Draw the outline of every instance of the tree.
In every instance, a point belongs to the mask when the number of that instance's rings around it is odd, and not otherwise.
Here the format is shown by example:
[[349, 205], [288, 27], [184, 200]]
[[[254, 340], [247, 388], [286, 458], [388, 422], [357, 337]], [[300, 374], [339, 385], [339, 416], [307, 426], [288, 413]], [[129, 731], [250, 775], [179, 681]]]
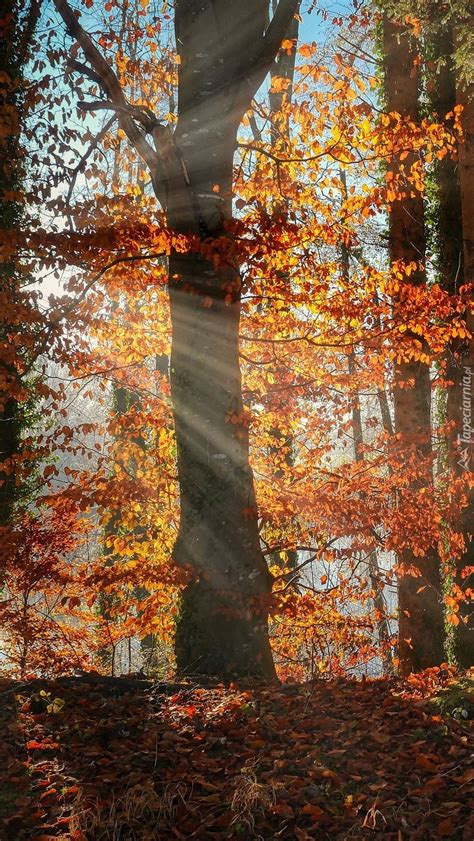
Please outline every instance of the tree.
[[[462, 297], [426, 282], [423, 229], [400, 244], [394, 236], [403, 220], [422, 212], [425, 173], [453, 150], [460, 109], [448, 128], [428, 117], [413, 119], [398, 95], [399, 77], [413, 85], [412, 73], [397, 67], [396, 110], [375, 114], [369, 92], [378, 86], [370, 68], [371, 21], [365, 12], [332, 21], [335, 53], [313, 42], [296, 45], [297, 19], [289, 17], [270, 68], [271, 85], [252, 96], [266, 69], [260, 60], [283, 7], [272, 3], [273, 19], [247, 22], [250, 45], [260, 31], [259, 49], [243, 51], [241, 29], [234, 45], [227, 9], [178, 3], [176, 19], [165, 6], [158, 18], [148, 5], [95, 4], [86, 15], [88, 34], [66, 2], [56, 3], [75, 41], [71, 48], [46, 12], [32, 68], [31, 110], [23, 132], [30, 171], [24, 224], [5, 238], [19, 245], [22, 263], [48, 287], [54, 273], [60, 292], [42, 298], [42, 328], [30, 330], [30, 314], [12, 303], [11, 346], [31, 348], [18, 371], [35, 372], [55, 360], [45, 395], [43, 446], [54, 458], [37, 478], [36, 531], [46, 558], [53, 529], [41, 528], [50, 511], [77, 510], [77, 543], [65, 542], [65, 578], [37, 584], [32, 567], [25, 585], [53, 607], [50, 617], [72, 641], [73, 622], [93, 663], [107, 644], [115, 650], [117, 668], [126, 644], [153, 634], [166, 649], [174, 639], [181, 671], [273, 676], [266, 624], [268, 612], [278, 674], [338, 673], [367, 664], [388, 646], [372, 600], [379, 597], [377, 559], [388, 587], [400, 576], [405, 608], [408, 580], [414, 605], [427, 605], [427, 560], [441, 538], [457, 552], [463, 541], [455, 528], [464, 480], [433, 484], [429, 374], [454, 338], [466, 337]], [[426, 643], [427, 622], [414, 618], [406, 647], [420, 651]], [[380, 219], [392, 215], [390, 266], [383, 252]], [[154, 356], [168, 357], [173, 332], [170, 380], [151, 366]], [[391, 403], [383, 392], [395, 379], [396, 433], [392, 432]], [[69, 68], [62, 81], [49, 76], [51, 58]], [[9, 591], [13, 593], [16, 557], [9, 560]], [[12, 627], [23, 601], [20, 593], [8, 620]], [[81, 541], [81, 512], [87, 512], [87, 540]], [[171, 24], [178, 26], [178, 56], [173, 45]], [[107, 411], [114, 388], [117, 411]], [[403, 668], [422, 668], [421, 659]], [[400, 563], [390, 570], [393, 551]], [[97, 112], [106, 116], [96, 130]]]
[[[369, 578], [373, 595], [373, 602], [376, 613], [377, 631], [381, 648], [384, 669], [387, 673], [391, 673], [393, 669], [390, 628], [386, 613], [386, 607], [383, 590], [383, 582], [378, 561], [376, 547], [371, 547], [368, 553], [367, 563]], [[351, 398], [352, 432], [353, 440], [354, 458], [356, 463], [364, 462], [364, 437], [360, 396], [356, 386]], [[345, 280], [348, 281], [350, 276], [350, 251], [344, 243], [341, 248], [341, 267]], [[382, 417], [382, 423], [387, 423], [387, 416], [391, 424], [390, 411], [384, 390], [379, 390], [377, 395]], [[357, 359], [353, 349], [348, 358], [348, 367], [351, 377], [357, 374], [356, 367]], [[344, 188], [345, 196], [347, 200], [347, 180], [345, 172], [341, 170], [340, 175]]]
[[[474, 503], [470, 475], [472, 471], [472, 434], [466, 433], [469, 423], [464, 424], [472, 399], [473, 339], [472, 310], [469, 303], [472, 286], [472, 158], [473, 84], [472, 50], [473, 34], [472, 4], [467, 0], [455, 0], [448, 4], [440, 4], [431, 0], [396, 0], [389, 3], [390, 12], [412, 24], [427, 66], [428, 88], [435, 119], [442, 119], [449, 131], [454, 125], [457, 142], [453, 151], [438, 160], [433, 175], [434, 189], [436, 198], [432, 232], [437, 240], [438, 262], [442, 286], [452, 297], [454, 306], [464, 311], [464, 323], [454, 333], [446, 353], [445, 373], [448, 384], [446, 394], [446, 419], [450, 425], [447, 447], [450, 478], [446, 484], [451, 487], [453, 498], [463, 494], [462, 511], [454, 516], [452, 542], [448, 549], [449, 576], [453, 578], [448, 600], [447, 618], [454, 623], [454, 652], [459, 665], [468, 666], [473, 663], [472, 571], [472, 524]], [[458, 544], [461, 533], [463, 546]], [[461, 132], [457, 131], [460, 118]]]
[[[437, 204], [436, 223], [439, 253], [439, 266], [443, 288], [454, 298], [465, 285], [473, 280], [468, 278], [470, 257], [469, 230], [472, 214], [472, 198], [469, 194], [472, 177], [472, 126], [472, 85], [466, 84], [456, 66], [455, 21], [449, 20], [440, 26], [432, 9], [428, 25], [433, 29], [430, 45], [434, 64], [432, 104], [438, 118], [449, 123], [453, 119], [457, 106], [462, 108], [461, 121], [463, 132], [458, 141], [458, 157], [448, 155], [438, 162], [436, 169], [436, 194]], [[465, 336], [453, 338], [447, 353], [446, 364], [446, 376], [448, 383], [446, 406], [446, 419], [452, 427], [447, 441], [448, 453], [448, 464], [453, 476], [465, 484], [470, 468], [470, 441], [466, 439], [462, 418], [470, 401], [468, 379], [473, 367], [473, 339]], [[462, 511], [459, 525], [466, 548], [455, 561], [452, 599], [458, 603], [458, 612], [455, 616], [454, 651], [457, 662], [462, 666], [469, 667], [474, 663], [474, 629], [472, 625], [472, 611], [469, 569], [472, 565], [472, 530], [473, 504], [472, 491], [467, 490], [467, 502]], [[471, 315], [467, 312], [466, 317], [472, 333]], [[464, 241], [464, 231], [467, 226], [467, 236]], [[465, 190], [462, 194], [461, 181]]]
[[[467, 80], [459, 73], [456, 81], [457, 105], [462, 107], [462, 139], [459, 146], [459, 176], [461, 197], [464, 268], [464, 282], [469, 289], [474, 289], [474, 81], [471, 74]], [[455, 652], [458, 663], [468, 668], [474, 664], [474, 633], [473, 598], [474, 578], [472, 570], [474, 563], [473, 519], [474, 515], [474, 490], [472, 484], [467, 493], [467, 504], [463, 511], [461, 525], [465, 543], [465, 553], [457, 563], [456, 582], [461, 595], [460, 614], [461, 620], [455, 630]], [[470, 334], [459, 350], [457, 377], [454, 382], [456, 396], [462, 408], [463, 417], [457, 425], [461, 455], [462, 469], [467, 476], [472, 470], [472, 387], [474, 367], [474, 321], [472, 310], [468, 309], [466, 319]], [[471, 33], [474, 20], [471, 14], [467, 21], [468, 29]], [[458, 39], [462, 48], [465, 36], [461, 34]], [[461, 389], [457, 386], [462, 375]]]
[[[190, 570], [192, 579], [184, 591], [176, 638], [178, 669], [223, 675], [253, 673], [268, 677], [275, 675], [266, 627], [271, 580], [260, 547], [252, 476], [248, 459], [248, 435], [242, 401], [238, 349], [241, 286], [238, 262], [228, 229], [232, 216], [232, 168], [238, 125], [269, 70], [297, 6], [296, 0], [282, 0], [266, 29], [267, 1], [235, 6], [222, 1], [209, 6], [194, 2], [176, 2], [175, 29], [179, 57], [178, 118], [174, 134], [145, 110], [130, 109], [112, 69], [103, 58], [65, 0], [56, 0], [56, 6], [68, 29], [82, 49], [108, 100], [99, 104], [119, 112], [119, 124], [149, 166], [154, 188], [173, 231], [195, 238], [197, 253], [171, 253], [169, 260], [169, 285], [172, 327], [171, 384], [176, 433], [181, 504], [180, 529], [174, 552], [176, 563]], [[204, 244], [221, 239], [225, 247], [225, 258], [215, 262], [205, 254]], [[154, 147], [148, 141], [144, 132], [152, 134]]]
[[[0, 328], [0, 340], [5, 350], [9, 344], [10, 332], [15, 330], [15, 311], [27, 304], [22, 289], [24, 277], [15, 257], [11, 252], [8, 240], [11, 230], [17, 230], [24, 212], [20, 192], [23, 178], [22, 165], [21, 131], [25, 116], [25, 103], [23, 75], [39, 11], [39, 4], [34, 0], [22, 10], [18, 2], [9, 3], [2, 0], [0, 5], [0, 102], [2, 129], [0, 136], [0, 199], [1, 205], [0, 232], [3, 255], [0, 270], [0, 290], [2, 314]], [[22, 380], [18, 359], [22, 350], [10, 348], [10, 352], [3, 353], [0, 363], [0, 526], [10, 526], [15, 504], [18, 498], [21, 482], [17, 469], [16, 459], [21, 447], [21, 435], [27, 423], [28, 386]]]
[[[420, 557], [407, 547], [399, 555], [402, 573], [399, 583], [399, 654], [402, 671], [407, 673], [440, 664], [443, 660], [443, 611], [442, 607], [440, 565], [436, 547], [432, 546]], [[389, 253], [392, 264], [400, 264], [405, 277], [393, 302], [394, 311], [413, 292], [426, 286], [425, 258], [426, 254], [423, 197], [412, 181], [416, 158], [414, 152], [395, 151], [388, 169], [389, 177], [397, 184], [389, 213]], [[428, 366], [409, 351], [397, 367], [394, 386], [395, 430], [407, 464], [414, 459], [418, 467], [408, 489], [399, 493], [411, 495], [414, 505], [419, 504], [418, 492], [425, 487], [432, 488], [431, 423], [431, 386]], [[416, 52], [408, 29], [385, 16], [383, 20], [383, 42], [386, 102], [388, 112], [395, 112], [401, 120], [417, 124], [419, 112], [418, 99], [419, 94]], [[417, 336], [413, 334], [406, 337], [417, 343]]]

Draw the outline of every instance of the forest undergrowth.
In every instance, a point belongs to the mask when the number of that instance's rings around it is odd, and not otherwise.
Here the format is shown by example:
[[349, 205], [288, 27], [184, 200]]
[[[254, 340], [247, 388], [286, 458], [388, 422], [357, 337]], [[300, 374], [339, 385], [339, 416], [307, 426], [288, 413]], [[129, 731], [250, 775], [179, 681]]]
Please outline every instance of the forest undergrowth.
[[108, 678], [94, 674], [21, 683], [2, 680], [2, 717], [0, 828], [1, 841], [72, 839], [79, 841], [164, 841], [168, 839], [277, 839], [302, 841], [382, 838], [391, 841], [427, 841], [440, 838], [470, 841], [474, 835], [472, 741], [471, 720], [474, 702], [472, 671], [461, 676], [441, 667], [403, 681], [337, 679], [276, 686], [196, 683], [158, 684], [139, 678]]

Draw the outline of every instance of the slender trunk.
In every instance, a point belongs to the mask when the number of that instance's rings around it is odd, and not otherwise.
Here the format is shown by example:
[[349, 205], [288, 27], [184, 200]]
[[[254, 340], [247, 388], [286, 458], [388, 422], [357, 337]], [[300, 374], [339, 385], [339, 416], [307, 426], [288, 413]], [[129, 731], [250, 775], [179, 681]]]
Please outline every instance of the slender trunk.
[[[161, 662], [161, 658], [159, 650], [159, 639], [157, 635], [153, 633], [149, 633], [142, 638], [140, 642], [141, 658], [141, 668], [148, 675], [152, 675], [157, 677]], [[169, 381], [169, 356], [166, 354], [155, 355], [155, 371], [165, 377]], [[148, 590], [143, 587], [137, 587], [135, 591], [138, 599], [145, 599], [149, 594]], [[156, 390], [157, 396], [159, 392], [159, 386], [157, 382]]]
[[[386, 613], [386, 606], [383, 592], [383, 588], [377, 554], [375, 547], [369, 551], [367, 562], [367, 568], [373, 595], [373, 603], [376, 614], [376, 620], [377, 632], [382, 653], [382, 660], [385, 673], [392, 673], [393, 667], [390, 643], [391, 636]], [[363, 435], [362, 418], [359, 394], [356, 390], [352, 396], [352, 423], [354, 446], [354, 457], [356, 464], [364, 461], [362, 449], [363, 445]], [[355, 363], [353, 352], [349, 358], [349, 372], [352, 376], [355, 370], [354, 361]]]
[[[370, 581], [373, 592], [373, 602], [377, 617], [376, 621], [378, 638], [382, 652], [382, 660], [385, 673], [392, 673], [393, 667], [390, 640], [391, 636], [386, 613], [386, 608], [376, 548], [369, 551], [367, 566]], [[355, 390], [352, 394], [351, 401], [352, 425], [354, 448], [354, 458], [356, 463], [364, 462], [363, 447], [363, 426], [359, 392]], [[350, 255], [348, 247], [343, 243], [341, 247], [341, 262], [343, 277], [347, 283], [350, 278]], [[356, 360], [353, 348], [348, 358], [349, 373], [352, 378], [355, 373], [355, 364]], [[378, 391], [378, 396], [383, 413], [384, 407], [389, 414], [388, 403], [386, 399], [385, 391]], [[345, 171], [340, 169], [339, 176], [344, 186], [345, 197], [347, 200], [347, 183]]]
[[[285, 78], [289, 84], [285, 91], [269, 91], [269, 105], [271, 117], [270, 134], [272, 145], [283, 145], [290, 139], [290, 125], [288, 117], [276, 121], [276, 115], [281, 115], [285, 103], [291, 103], [294, 79], [296, 54], [299, 31], [299, 19], [294, 18], [286, 34], [286, 39], [291, 40], [293, 44], [292, 50], [281, 50], [272, 68], [270, 76], [272, 84], [275, 78]], [[276, 441], [275, 445], [270, 447], [270, 457], [276, 456], [284, 446], [287, 450], [284, 461], [289, 468], [294, 464], [294, 444], [292, 434], [288, 435], [281, 426], [275, 425], [270, 431], [270, 435]], [[295, 569], [298, 564], [298, 551], [289, 548], [286, 552], [286, 565], [291, 569]], [[291, 295], [291, 280], [288, 273], [279, 272], [278, 276], [288, 286], [288, 295]], [[287, 199], [282, 199], [274, 209], [289, 210], [289, 204]], [[272, 564], [281, 564], [280, 553], [276, 552], [269, 558]], [[276, 480], [280, 480], [284, 474], [282, 468], [277, 468], [274, 475]], [[298, 590], [298, 577], [294, 576], [293, 589]], [[280, 407], [283, 414], [285, 409], [283, 400]], [[276, 2], [272, 2], [275, 11]]]
[[16, 495], [16, 476], [13, 461], [19, 451], [20, 439], [20, 427], [18, 405], [16, 401], [8, 398], [0, 410], [0, 526], [7, 526], [11, 523]]
[[[399, 653], [401, 672], [408, 673], [442, 663], [444, 631], [439, 558], [436, 550], [433, 546], [427, 550], [422, 558], [416, 556], [411, 548], [403, 549], [398, 558], [402, 567], [416, 569], [417, 575], [402, 574], [399, 583]], [[406, 453], [407, 467], [411, 456], [420, 464], [425, 463], [424, 473], [415, 480], [409, 490], [414, 493], [423, 486], [432, 487], [430, 406], [431, 392], [429, 368], [424, 364], [414, 360], [396, 366], [394, 389], [395, 430]], [[418, 83], [415, 60], [416, 55], [410, 37], [402, 27], [384, 17], [383, 34], [387, 110], [417, 122], [418, 117]], [[423, 199], [409, 183], [403, 198], [394, 200], [391, 205], [389, 220], [389, 249], [391, 261], [415, 262], [423, 265], [425, 258], [425, 239]], [[403, 159], [397, 156], [391, 165], [395, 177], [408, 177], [415, 157], [410, 154]], [[404, 285], [422, 286], [426, 284], [425, 270], [419, 267]], [[393, 301], [394, 313], [403, 297], [403, 288], [400, 295]]]
[[[0, 75], [1, 79], [0, 98], [0, 109], [4, 130], [0, 135], [0, 198], [1, 202], [0, 233], [3, 237], [18, 225], [21, 215], [21, 206], [9, 196], [20, 187], [20, 175], [18, 166], [19, 150], [21, 91], [18, 84], [23, 69], [17, 53], [20, 34], [19, 9], [17, 3], [0, 0]], [[21, 417], [21, 406], [12, 395], [17, 384], [16, 370], [6, 350], [9, 342], [9, 333], [14, 329], [2, 312], [0, 326], [0, 343], [4, 350], [0, 363], [0, 526], [8, 526], [11, 522], [16, 496], [16, 478], [15, 457], [19, 451]], [[14, 262], [8, 257], [0, 262], [0, 294], [6, 306], [5, 313], [14, 304], [18, 283], [18, 271]]]
[[[105, 567], [112, 567], [121, 563], [121, 558], [114, 553], [112, 540], [120, 534], [121, 512], [116, 501], [109, 520], [105, 526], [103, 536], [103, 547], [102, 551]], [[132, 406], [140, 406], [139, 396], [134, 392], [121, 385], [114, 384], [112, 394], [112, 408], [116, 418], [125, 415]], [[100, 592], [98, 602], [98, 610], [100, 615], [105, 622], [113, 624], [117, 621], [114, 617], [119, 599], [118, 595], [108, 592]], [[111, 645], [105, 644], [98, 649], [97, 656], [103, 666], [108, 667], [112, 665], [113, 651]], [[120, 445], [123, 440], [121, 436], [117, 436], [115, 440], [115, 453], [114, 457], [117, 463], [120, 463]], [[137, 436], [133, 442], [143, 448], [146, 444], [141, 436]], [[143, 529], [138, 526], [136, 534], [137, 539], [143, 538]], [[135, 468], [135, 463], [125, 465], [133, 475]]]
[[[373, 591], [373, 602], [376, 613], [376, 620], [377, 632], [382, 653], [382, 660], [385, 673], [392, 673], [393, 665], [390, 644], [391, 635], [386, 613], [386, 606], [383, 591], [383, 585], [376, 549], [372, 548], [368, 554], [367, 566], [371, 587]], [[354, 443], [354, 457], [357, 464], [364, 461], [362, 449], [363, 445], [363, 431], [359, 392], [354, 392], [352, 398], [352, 423]], [[352, 354], [349, 358], [349, 373], [354, 374], [354, 358]]]
[[[25, 279], [16, 261], [9, 253], [9, 233], [18, 229], [24, 212], [23, 203], [16, 198], [23, 181], [21, 135], [25, 117], [24, 108], [23, 73], [28, 56], [39, 12], [38, 0], [23, 4], [16, 0], [0, 0], [0, 246], [7, 245], [6, 254], [0, 254], [0, 506], [0, 528], [3, 532], [0, 539], [8, 545], [8, 532], [14, 525], [16, 507], [28, 486], [24, 481], [26, 467], [18, 468], [22, 433], [27, 423], [27, 404], [24, 398], [25, 386], [18, 371], [18, 356], [28, 354], [27, 350], [15, 349], [11, 339], [11, 333], [18, 335], [17, 306], [26, 302], [20, 287]], [[0, 570], [0, 592], [6, 577], [2, 563]], [[29, 346], [25, 336], [24, 349]]]
[[390, 410], [387, 394], [384, 387], [377, 392], [377, 397], [381, 414], [382, 424], [385, 432], [389, 435], [393, 435], [394, 433], [392, 420]]

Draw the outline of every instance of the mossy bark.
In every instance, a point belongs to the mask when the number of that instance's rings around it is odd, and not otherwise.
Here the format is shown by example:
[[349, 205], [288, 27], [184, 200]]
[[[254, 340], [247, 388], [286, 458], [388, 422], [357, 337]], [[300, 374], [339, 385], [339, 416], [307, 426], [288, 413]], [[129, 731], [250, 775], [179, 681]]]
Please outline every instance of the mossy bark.
[[[464, 282], [472, 288], [474, 284], [474, 84], [466, 85], [458, 79], [456, 90], [457, 104], [462, 106], [462, 120], [463, 136], [459, 146], [459, 175], [461, 194], [463, 250], [464, 262]], [[460, 621], [455, 630], [455, 653], [458, 664], [467, 668], [474, 665], [474, 611], [473, 607], [474, 577], [472, 570], [474, 566], [474, 488], [471, 481], [471, 487], [467, 494], [467, 504], [463, 512], [461, 525], [466, 547], [464, 555], [458, 562], [456, 572], [456, 581], [463, 595], [459, 613]], [[460, 457], [458, 463], [465, 475], [472, 477], [474, 458], [473, 405], [474, 370], [474, 314], [469, 310], [466, 315], [467, 323], [471, 336], [464, 344], [459, 354], [460, 384], [457, 397], [461, 411], [461, 417], [458, 428]], [[474, 25], [474, 17], [470, 18], [470, 31]]]
[[[457, 159], [447, 155], [437, 164], [437, 199], [438, 203], [437, 228], [441, 285], [451, 295], [456, 295], [466, 282], [473, 282], [473, 244], [474, 191], [472, 185], [474, 178], [474, 119], [473, 92], [457, 82], [454, 60], [455, 36], [452, 26], [446, 25], [435, 34], [432, 45], [437, 71], [434, 80], [433, 108], [438, 118], [445, 121], [448, 115], [452, 115], [457, 104], [463, 105], [463, 135], [460, 139]], [[454, 338], [447, 351], [446, 377], [449, 382], [446, 405], [446, 419], [452, 427], [448, 443], [448, 463], [453, 475], [462, 478], [472, 467], [472, 429], [465, 435], [463, 420], [467, 403], [472, 418], [472, 377], [474, 370], [472, 339]], [[461, 667], [468, 667], [474, 664], [474, 633], [472, 603], [468, 592], [474, 588], [473, 577], [464, 575], [465, 568], [474, 566], [472, 536], [474, 525], [474, 498], [471, 490], [458, 525], [465, 539], [466, 550], [454, 565], [453, 578], [456, 592], [462, 595], [459, 608], [459, 624], [453, 629], [455, 659]]]

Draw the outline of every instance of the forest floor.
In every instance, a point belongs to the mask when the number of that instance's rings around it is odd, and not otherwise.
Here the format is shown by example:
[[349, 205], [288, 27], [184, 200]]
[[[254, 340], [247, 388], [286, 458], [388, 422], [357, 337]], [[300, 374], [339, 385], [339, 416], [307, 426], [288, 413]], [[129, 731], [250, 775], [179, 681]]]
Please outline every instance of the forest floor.
[[79, 841], [167, 841], [175, 839], [276, 839], [301, 841], [379, 838], [395, 841], [474, 838], [474, 778], [472, 728], [474, 682], [466, 675], [454, 682], [448, 671], [436, 677], [413, 682], [332, 680], [272, 687], [153, 685], [141, 680], [106, 679], [92, 676], [15, 683], [0, 679], [0, 793], [0, 841], [71, 839]]

